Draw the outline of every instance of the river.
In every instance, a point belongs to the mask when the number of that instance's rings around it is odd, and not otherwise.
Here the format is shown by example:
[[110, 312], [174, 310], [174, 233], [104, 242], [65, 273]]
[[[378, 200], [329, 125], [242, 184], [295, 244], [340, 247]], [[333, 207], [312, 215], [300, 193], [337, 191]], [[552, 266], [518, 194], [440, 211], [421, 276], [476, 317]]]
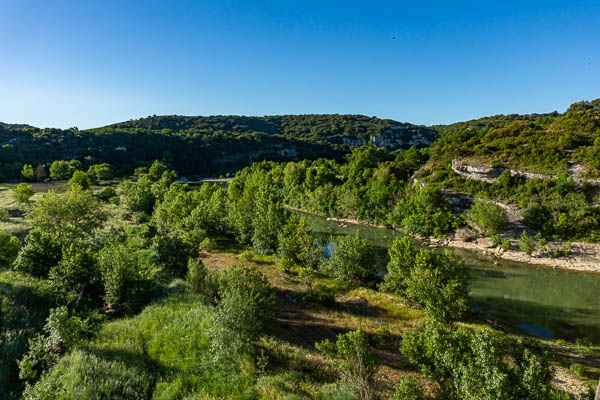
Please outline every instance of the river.
[[[450, 249], [456, 254], [462, 257], [472, 270], [471, 303], [473, 319], [482, 317], [497, 322], [510, 331], [519, 332], [547, 338], [561, 338], [571, 340], [578, 338], [591, 340], [595, 343], [600, 343], [600, 274], [590, 273], [524, 264], [505, 260], [494, 260], [474, 252], [456, 249]], [[308, 228], [312, 230], [317, 238], [328, 242], [330, 235], [353, 234], [357, 230], [377, 248], [376, 263], [384, 269], [387, 262], [387, 250], [392, 244], [395, 238], [403, 236], [395, 231], [360, 225], [348, 225], [343, 227], [337, 222], [309, 214], [301, 213], [306, 219]]]

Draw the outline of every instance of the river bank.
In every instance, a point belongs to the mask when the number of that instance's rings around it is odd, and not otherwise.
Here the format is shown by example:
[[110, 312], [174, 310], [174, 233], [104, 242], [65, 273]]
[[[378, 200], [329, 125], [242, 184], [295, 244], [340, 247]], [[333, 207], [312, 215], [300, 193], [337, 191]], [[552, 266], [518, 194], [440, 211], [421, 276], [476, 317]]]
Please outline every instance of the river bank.
[[[511, 248], [505, 252], [494, 246], [489, 238], [476, 238], [475, 233], [464, 229], [459, 229], [444, 239], [440, 239], [433, 237], [410, 236], [418, 240], [428, 247], [449, 247], [473, 251], [487, 256], [493, 259], [503, 259], [532, 265], [536, 265], [587, 272], [600, 273], [600, 245], [581, 242], [571, 242], [570, 255], [552, 258], [551, 250], [564, 248], [567, 242], [559, 241], [549, 241], [545, 247], [551, 251], [539, 250], [529, 255], [519, 249], [518, 237], [513, 233], [506, 233], [500, 238], [510, 240]], [[371, 224], [367, 222], [354, 219], [331, 217], [325, 219], [344, 225], [361, 225], [381, 229], [391, 229], [382, 225]], [[289, 206], [285, 208], [299, 212], [316, 215], [309, 211]]]

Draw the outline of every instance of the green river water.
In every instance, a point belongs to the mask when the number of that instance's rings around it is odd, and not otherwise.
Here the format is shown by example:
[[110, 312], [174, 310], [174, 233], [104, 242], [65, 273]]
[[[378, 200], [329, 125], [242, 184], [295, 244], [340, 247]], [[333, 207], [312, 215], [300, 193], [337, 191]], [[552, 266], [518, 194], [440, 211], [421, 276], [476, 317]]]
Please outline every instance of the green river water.
[[[528, 333], [535, 336], [550, 338], [563, 338], [572, 340], [578, 338], [589, 339], [596, 343], [600, 343], [600, 274], [595, 274], [530, 265], [503, 260], [497, 260], [498, 266], [489, 258], [471, 251], [452, 249], [453, 252], [461, 256], [472, 269], [471, 305], [474, 318], [484, 317], [489, 320], [497, 322], [510, 331]], [[377, 264], [384, 269], [387, 262], [387, 250], [392, 244], [395, 238], [403, 235], [393, 231], [360, 225], [350, 225], [342, 228], [339, 223], [317, 216], [301, 213], [306, 219], [308, 228], [312, 230], [317, 238], [327, 242], [330, 235], [353, 234], [357, 230], [377, 248]]]

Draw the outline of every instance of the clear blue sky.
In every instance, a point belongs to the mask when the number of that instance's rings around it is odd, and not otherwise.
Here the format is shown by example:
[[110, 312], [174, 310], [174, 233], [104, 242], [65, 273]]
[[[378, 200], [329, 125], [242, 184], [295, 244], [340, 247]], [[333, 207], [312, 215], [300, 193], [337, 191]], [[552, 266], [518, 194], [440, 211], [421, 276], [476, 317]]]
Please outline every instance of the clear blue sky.
[[600, 1], [393, 1], [216, 1], [88, 0], [50, 1], [0, 0], [0, 121], [40, 126], [89, 128], [153, 114], [205, 115], [220, 114], [255, 115], [318, 113], [355, 113], [423, 124], [446, 123], [497, 114], [563, 111], [574, 101], [600, 97]]

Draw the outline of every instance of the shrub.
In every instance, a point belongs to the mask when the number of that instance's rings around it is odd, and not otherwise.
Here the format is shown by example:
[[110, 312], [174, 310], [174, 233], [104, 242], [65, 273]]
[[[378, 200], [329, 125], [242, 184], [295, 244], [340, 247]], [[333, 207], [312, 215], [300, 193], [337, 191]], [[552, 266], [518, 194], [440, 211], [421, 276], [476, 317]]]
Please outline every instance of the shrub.
[[360, 330], [349, 332], [345, 334], [338, 334], [335, 346], [327, 340], [315, 344], [316, 348], [327, 356], [333, 366], [341, 370], [342, 379], [352, 390], [359, 399], [364, 400], [369, 400], [374, 398], [373, 387], [372, 389], [373, 378], [379, 366], [380, 362], [377, 356], [371, 348], [369, 344], [368, 336]]
[[4, 209], [0, 209], [0, 222], [6, 222], [9, 220], [10, 216], [8, 210]]
[[297, 214], [292, 214], [286, 222], [278, 236], [278, 253], [283, 258], [289, 259], [298, 264], [307, 265], [311, 265], [312, 252], [314, 245], [314, 239], [312, 233], [307, 230], [304, 218], [299, 218]]
[[580, 364], [575, 363], [570, 365], [569, 369], [577, 375], [581, 377], [585, 377], [585, 368], [584, 366]]
[[101, 209], [101, 205], [91, 191], [82, 189], [79, 185], [75, 185], [64, 193], [57, 193], [52, 189], [39, 198], [29, 214], [32, 226], [54, 236], [58, 242], [65, 243], [80, 242], [90, 237], [96, 230], [102, 226], [107, 217], [106, 213]]
[[50, 166], [50, 175], [51, 179], [56, 181], [59, 180], [67, 180], [72, 176], [73, 170], [69, 162], [61, 160], [55, 160]]
[[113, 175], [112, 168], [110, 164], [105, 163], [101, 164], [96, 164], [89, 167], [87, 174], [91, 178], [97, 182], [101, 180], [108, 180], [112, 179]]
[[530, 237], [524, 229], [522, 233], [519, 238], [519, 245], [521, 250], [527, 254], [530, 255], [534, 252], [536, 248], [536, 244], [533, 238]]
[[376, 266], [374, 260], [374, 252], [373, 248], [366, 239], [362, 239], [358, 230], [354, 236], [344, 236], [336, 245], [333, 254], [327, 262], [322, 265], [323, 271], [332, 276], [338, 281], [345, 282], [357, 281], [362, 283], [366, 283], [375, 276], [376, 270]]
[[274, 290], [269, 283], [265, 275], [255, 268], [233, 266], [221, 276], [221, 285], [219, 291], [220, 300], [210, 321], [209, 334], [211, 341], [211, 352], [214, 362], [221, 365], [228, 364], [232, 366], [239, 364], [245, 355], [252, 352], [252, 342], [257, 338], [261, 328], [259, 317], [268, 315], [272, 313], [275, 302]]
[[157, 252], [159, 261], [171, 275], [178, 277], [184, 277], [187, 271], [188, 259], [196, 255], [196, 252], [193, 246], [178, 237], [163, 235], [156, 235], [152, 241], [152, 249]]
[[137, 256], [132, 250], [125, 245], [113, 242], [110, 242], [99, 254], [99, 262], [104, 291], [105, 311], [110, 314], [130, 314], [139, 310], [148, 300], [148, 295], [153, 288], [153, 278], [154, 272], [151, 266], [139, 263]]
[[326, 306], [332, 306], [335, 302], [335, 296], [334, 289], [330, 286], [324, 285], [326, 284], [316, 283], [313, 287], [309, 288], [303, 298], [305, 301], [317, 303]]
[[18, 254], [21, 247], [21, 243], [18, 238], [4, 231], [0, 231], [0, 265], [4, 266], [8, 266], [12, 265], [16, 258]]
[[[430, 320], [422, 332], [413, 332], [404, 334], [401, 351], [412, 362], [418, 365], [427, 378], [435, 382], [434, 389], [435, 398], [445, 398], [471, 400], [487, 399], [518, 400], [547, 400], [550, 396], [553, 371], [544, 358], [539, 359], [522, 345], [490, 331], [471, 330], [463, 327], [454, 330]], [[413, 384], [407, 388], [405, 383], [405, 389], [414, 397], [417, 389]], [[423, 395], [415, 398], [430, 398]]]
[[414, 304], [423, 307], [428, 317], [447, 323], [459, 320], [468, 307], [470, 278], [468, 269], [461, 260], [448, 251], [438, 253], [423, 249], [417, 252], [412, 246], [408, 237], [396, 239], [389, 251], [390, 259], [388, 266], [388, 273], [385, 277], [380, 289], [393, 293]]
[[502, 251], [505, 252], [509, 250], [511, 246], [510, 240], [506, 239], [502, 241], [501, 246]]
[[29, 351], [19, 362], [19, 377], [29, 383], [33, 382], [38, 379], [41, 374], [52, 366], [67, 349], [84, 338], [89, 329], [88, 322], [74, 315], [70, 316], [67, 308], [65, 306], [50, 310], [50, 314], [43, 329], [44, 334], [39, 334], [29, 341]]
[[504, 229], [508, 222], [508, 217], [505, 210], [501, 207], [493, 203], [489, 198], [483, 197], [478, 197], [475, 200], [467, 215], [467, 219], [470, 224], [476, 227], [486, 235], [491, 236], [496, 234]]
[[98, 298], [101, 294], [102, 286], [100, 274], [95, 255], [92, 251], [88, 250], [77, 245], [71, 245], [63, 249], [62, 257], [58, 264], [51, 268], [48, 277], [56, 287], [64, 289], [80, 296]]
[[62, 256], [62, 247], [53, 236], [40, 230], [35, 229], [28, 234], [25, 240], [25, 244], [19, 252], [14, 264], [14, 269], [18, 271], [41, 277], [46, 277], [51, 268], [58, 264]]
[[111, 187], [104, 187], [97, 195], [97, 197], [101, 200], [105, 202], [109, 202], [113, 197], [117, 196], [115, 189]]
[[73, 174], [73, 175], [69, 181], [70, 186], [77, 185], [82, 188], [80, 189], [86, 190], [90, 188], [91, 182], [90, 177], [82, 171], [77, 170]]
[[190, 258], [188, 262], [188, 270], [186, 278], [193, 292], [202, 294], [211, 300], [216, 298], [218, 296], [219, 284], [218, 276], [214, 273], [205, 267], [201, 260]]
[[34, 192], [33, 188], [31, 185], [24, 183], [19, 183], [13, 192], [13, 199], [19, 203], [27, 203], [29, 199], [33, 196]]

